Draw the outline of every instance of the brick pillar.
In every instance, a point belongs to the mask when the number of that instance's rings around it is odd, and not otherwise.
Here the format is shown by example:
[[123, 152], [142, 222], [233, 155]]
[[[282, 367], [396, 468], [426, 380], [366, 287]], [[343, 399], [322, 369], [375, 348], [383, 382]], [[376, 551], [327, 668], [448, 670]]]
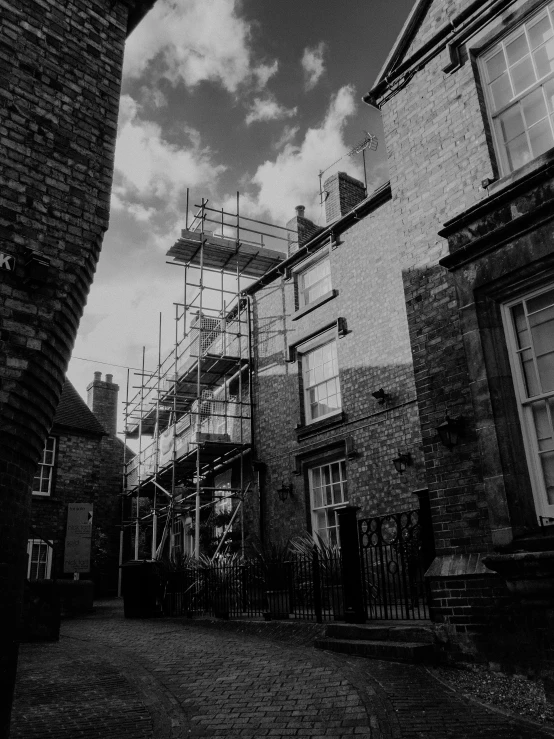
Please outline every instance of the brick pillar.
[[350, 211], [360, 202], [366, 198], [365, 184], [343, 172], [339, 172], [326, 180], [324, 184], [324, 189], [326, 220], [327, 224], [332, 223]]
[[100, 372], [94, 372], [94, 379], [87, 387], [87, 403], [89, 407], [108, 433], [113, 436], [117, 433], [117, 407], [119, 386], [113, 383], [111, 374], [106, 375], [105, 381], [102, 381], [102, 376]]

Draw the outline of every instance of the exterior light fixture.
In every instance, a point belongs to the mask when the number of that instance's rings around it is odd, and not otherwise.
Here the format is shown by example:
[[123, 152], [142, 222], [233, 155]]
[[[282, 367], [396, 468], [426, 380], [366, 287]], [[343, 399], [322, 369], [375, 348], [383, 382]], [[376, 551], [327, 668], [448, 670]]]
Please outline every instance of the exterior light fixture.
[[380, 405], [383, 405], [386, 401], [390, 400], [390, 394], [386, 392], [383, 388], [380, 388], [380, 389], [372, 393], [372, 396], [377, 400]]
[[277, 493], [279, 498], [282, 503], [290, 496], [292, 496], [293, 488], [292, 483], [287, 483], [283, 480], [281, 487], [277, 489]]
[[408, 466], [412, 466], [413, 462], [410, 452], [403, 453], [399, 451], [399, 456], [393, 459], [393, 463], [396, 470], [400, 474], [404, 473]]
[[444, 422], [439, 425], [436, 429], [441, 443], [450, 450], [458, 444], [463, 432], [464, 422], [462, 418], [451, 418], [447, 415]]

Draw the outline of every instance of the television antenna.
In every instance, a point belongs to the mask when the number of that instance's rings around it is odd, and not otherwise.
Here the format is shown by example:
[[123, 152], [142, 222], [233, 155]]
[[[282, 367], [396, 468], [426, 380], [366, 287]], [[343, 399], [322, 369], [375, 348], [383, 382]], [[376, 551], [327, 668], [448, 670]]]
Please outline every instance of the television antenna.
[[366, 193], [367, 195], [367, 176], [365, 154], [365, 150], [375, 151], [378, 147], [378, 138], [364, 129], [365, 138], [352, 148], [345, 154], [330, 165], [325, 170], [320, 170], [319, 176], [320, 203], [322, 206], [324, 201], [323, 199], [322, 178], [325, 173], [343, 159], [347, 157], [351, 157], [361, 153], [363, 158], [364, 178]]

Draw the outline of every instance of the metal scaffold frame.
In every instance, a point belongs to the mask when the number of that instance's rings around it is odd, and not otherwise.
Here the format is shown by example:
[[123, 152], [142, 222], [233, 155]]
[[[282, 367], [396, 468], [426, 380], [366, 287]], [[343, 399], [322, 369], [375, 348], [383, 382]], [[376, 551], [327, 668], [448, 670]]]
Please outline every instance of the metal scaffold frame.
[[[241, 551], [244, 555], [244, 502], [249, 486], [245, 479], [245, 460], [253, 446], [252, 379], [252, 315], [250, 298], [242, 293], [249, 281], [259, 278], [286, 258], [286, 252], [266, 246], [285, 241], [289, 249], [296, 243], [297, 231], [240, 215], [240, 196], [237, 192], [235, 213], [212, 208], [203, 197], [189, 226], [187, 193], [187, 222], [179, 240], [168, 250], [169, 263], [184, 268], [183, 301], [174, 303], [175, 325], [173, 348], [162, 361], [162, 317], [160, 313], [158, 337], [158, 365], [154, 371], [146, 371], [144, 347], [141, 372], [134, 372], [138, 380], [131, 398], [128, 374], [125, 410], [125, 440], [138, 437], [138, 453], [124, 468], [124, 495], [135, 498], [130, 520], [124, 522], [134, 533], [134, 558], [138, 560], [140, 532], [151, 526], [151, 559], [161, 558], [169, 536], [170, 554], [175, 550], [175, 523], [187, 515], [194, 525], [194, 557], [200, 556], [200, 528], [202, 511], [207, 508], [216, 509], [223, 497], [236, 502], [230, 521], [224, 530], [216, 552], [220, 552], [237, 516], [240, 522]], [[235, 487], [218, 488], [210, 484], [216, 475], [235, 465]], [[142, 513], [140, 503], [147, 496], [150, 501], [150, 511]], [[160, 538], [157, 529], [163, 520], [165, 525]], [[152, 442], [144, 445], [144, 436], [152, 436]]]

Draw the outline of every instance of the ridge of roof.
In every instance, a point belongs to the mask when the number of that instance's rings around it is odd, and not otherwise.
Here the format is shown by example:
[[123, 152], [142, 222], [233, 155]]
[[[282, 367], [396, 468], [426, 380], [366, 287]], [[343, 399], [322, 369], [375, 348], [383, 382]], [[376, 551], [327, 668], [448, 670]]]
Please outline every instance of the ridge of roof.
[[381, 69], [371, 89], [375, 88], [381, 81], [385, 79], [407, 49], [420, 22], [431, 4], [432, 0], [416, 0], [416, 1]]
[[79, 394], [70, 381], [66, 378], [56, 412], [54, 418], [54, 426], [61, 426], [100, 436], [108, 435], [106, 430]]

